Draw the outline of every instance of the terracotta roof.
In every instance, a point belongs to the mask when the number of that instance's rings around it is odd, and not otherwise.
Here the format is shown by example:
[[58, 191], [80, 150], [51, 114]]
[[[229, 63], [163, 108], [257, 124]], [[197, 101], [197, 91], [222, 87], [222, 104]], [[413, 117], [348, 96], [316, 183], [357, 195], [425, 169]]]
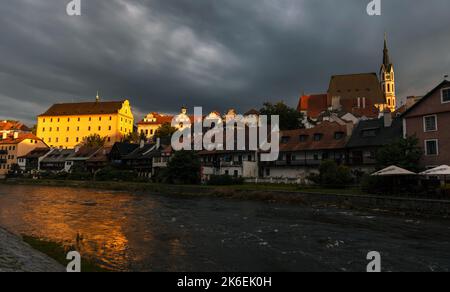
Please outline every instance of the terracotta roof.
[[122, 108], [124, 101], [113, 101], [111, 102], [93, 102], [77, 103], [73, 103], [55, 104], [49, 108], [46, 112], [40, 115], [40, 117], [47, 116], [61, 116], [84, 115], [107, 114], [114, 114], [118, 112]]
[[[311, 129], [302, 129], [286, 131], [282, 131], [280, 134], [280, 152], [286, 152], [312, 150], [344, 149], [347, 141], [347, 127], [334, 122], [328, 122], [326, 121]], [[321, 139], [317, 142], [314, 138], [315, 135], [321, 135]], [[344, 135], [336, 140], [336, 133], [341, 133]], [[301, 136], [305, 140], [300, 140]]]
[[138, 123], [138, 125], [161, 125], [167, 123], [171, 124], [172, 120], [173, 120], [174, 116], [170, 116], [162, 115], [157, 113], [153, 113], [153, 118], [157, 121], [145, 121], [143, 120]]
[[383, 95], [378, 77], [376, 73], [363, 73], [361, 74], [337, 75], [331, 77], [328, 93], [332, 96], [339, 96], [343, 99], [355, 99], [359, 97], [366, 97], [366, 99], [369, 99], [378, 104], [384, 104], [385, 102], [384, 93]]
[[328, 98], [327, 94], [317, 94], [315, 95], [305, 95], [301, 97], [300, 98], [298, 107], [298, 111], [306, 111], [309, 118], [317, 118], [322, 112], [327, 110], [330, 105], [328, 103]]
[[15, 130], [26, 131], [30, 131], [30, 129], [26, 126], [20, 122], [16, 121], [0, 121], [0, 131], [10, 131]]
[[19, 135], [17, 139], [14, 139], [13, 135], [11, 132], [6, 139], [1, 139], [3, 137], [0, 137], [0, 141], [0, 145], [9, 144], [18, 144], [28, 139], [41, 141], [41, 139], [31, 133], [19, 133]]

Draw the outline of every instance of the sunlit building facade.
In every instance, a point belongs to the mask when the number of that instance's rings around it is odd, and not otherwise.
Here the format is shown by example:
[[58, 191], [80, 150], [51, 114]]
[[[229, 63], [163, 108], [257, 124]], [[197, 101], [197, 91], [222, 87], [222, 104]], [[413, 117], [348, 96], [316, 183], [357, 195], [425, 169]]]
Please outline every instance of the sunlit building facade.
[[98, 97], [96, 102], [76, 103], [56, 104], [51, 107], [44, 113], [38, 116], [37, 125], [37, 136], [50, 146], [56, 148], [71, 149], [81, 144], [84, 138], [95, 134], [99, 135], [106, 140], [106, 145], [112, 145], [116, 142], [118, 142], [125, 136], [133, 132], [134, 118], [130, 104], [128, 100], [108, 102], [100, 102]]

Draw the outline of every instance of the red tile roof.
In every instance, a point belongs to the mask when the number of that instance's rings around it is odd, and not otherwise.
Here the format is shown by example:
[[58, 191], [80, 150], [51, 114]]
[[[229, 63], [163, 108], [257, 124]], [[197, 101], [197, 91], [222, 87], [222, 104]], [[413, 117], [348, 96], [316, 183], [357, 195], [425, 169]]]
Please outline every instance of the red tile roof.
[[17, 121], [0, 121], [0, 131], [9, 131], [14, 130], [29, 131], [30, 129], [23, 124]]
[[[281, 131], [280, 136], [281, 140], [280, 145], [280, 151], [283, 152], [302, 151], [309, 150], [318, 150], [341, 149], [345, 148], [347, 137], [347, 127], [334, 122], [330, 122], [326, 121], [311, 129], [302, 129], [286, 131]], [[317, 134], [323, 135], [319, 141], [315, 141], [313, 137]], [[343, 133], [343, 137], [340, 139], [336, 139], [335, 134], [337, 133]], [[300, 140], [301, 135], [306, 137], [305, 141]]]
[[12, 133], [5, 139], [2, 139], [1, 135], [0, 138], [0, 145], [11, 144], [18, 144], [28, 139], [42, 141], [38, 137], [33, 134], [29, 133], [19, 133], [18, 138], [16, 139], [14, 139], [14, 137]]
[[328, 98], [327, 94], [317, 94], [315, 95], [305, 95], [301, 97], [300, 98], [298, 106], [298, 111], [306, 111], [308, 117], [316, 119], [322, 112], [327, 110], [329, 106], [328, 102]]

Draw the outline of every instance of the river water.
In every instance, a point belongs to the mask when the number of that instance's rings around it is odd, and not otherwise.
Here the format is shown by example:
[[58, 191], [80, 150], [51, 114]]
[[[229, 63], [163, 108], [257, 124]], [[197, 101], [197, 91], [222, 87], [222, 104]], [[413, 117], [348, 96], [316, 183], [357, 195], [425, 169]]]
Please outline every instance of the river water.
[[12, 186], [0, 185], [0, 226], [18, 234], [29, 235], [71, 246], [76, 245], [83, 257], [92, 258], [106, 268], [118, 271], [276, 271], [365, 271], [368, 263], [366, 256], [369, 251], [381, 252], [383, 271], [450, 271], [450, 222], [443, 220], [419, 219], [384, 215], [378, 212], [367, 212], [347, 211], [331, 207], [319, 209], [294, 205], [246, 201], [238, 201], [214, 198], [185, 198], [148, 194], [34, 186]]

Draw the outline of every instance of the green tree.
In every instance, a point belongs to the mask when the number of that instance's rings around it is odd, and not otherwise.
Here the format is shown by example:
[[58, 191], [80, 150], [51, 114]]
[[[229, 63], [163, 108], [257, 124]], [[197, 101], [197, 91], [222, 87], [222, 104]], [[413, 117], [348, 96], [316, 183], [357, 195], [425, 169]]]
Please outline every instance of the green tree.
[[338, 166], [336, 162], [332, 161], [325, 161], [320, 164], [319, 170], [319, 174], [310, 176], [309, 179], [315, 183], [327, 188], [344, 188], [351, 184], [353, 180], [350, 170], [344, 166]]
[[155, 132], [154, 138], [168, 138], [172, 136], [177, 130], [176, 128], [172, 127], [170, 123], [165, 123], [159, 127]]
[[303, 118], [303, 114], [299, 112], [295, 109], [287, 106], [284, 102], [279, 102], [274, 104], [266, 102], [260, 111], [261, 115], [268, 115], [266, 116], [278, 115], [280, 120], [280, 130], [292, 130], [301, 128], [305, 128], [302, 122]]
[[419, 140], [415, 137], [408, 137], [405, 139], [400, 139], [390, 144], [383, 147], [377, 152], [376, 157], [377, 164], [380, 169], [393, 165], [403, 168], [408, 170], [417, 172], [421, 170], [419, 166], [419, 162], [423, 154], [422, 150], [419, 146]]
[[37, 125], [36, 124], [34, 125], [33, 126], [31, 129], [32, 134], [36, 135], [37, 133]]
[[168, 183], [183, 184], [200, 184], [200, 173], [201, 167], [200, 160], [198, 156], [195, 152], [191, 151], [177, 151], [169, 162], [166, 170], [163, 174], [163, 180]]
[[124, 143], [132, 143], [136, 144], [140, 142], [140, 135], [136, 132], [132, 132], [122, 137], [121, 142]]
[[91, 148], [98, 147], [102, 147], [105, 145], [106, 141], [106, 137], [102, 137], [98, 134], [93, 134], [91, 135], [83, 138], [81, 145], [82, 146]]

